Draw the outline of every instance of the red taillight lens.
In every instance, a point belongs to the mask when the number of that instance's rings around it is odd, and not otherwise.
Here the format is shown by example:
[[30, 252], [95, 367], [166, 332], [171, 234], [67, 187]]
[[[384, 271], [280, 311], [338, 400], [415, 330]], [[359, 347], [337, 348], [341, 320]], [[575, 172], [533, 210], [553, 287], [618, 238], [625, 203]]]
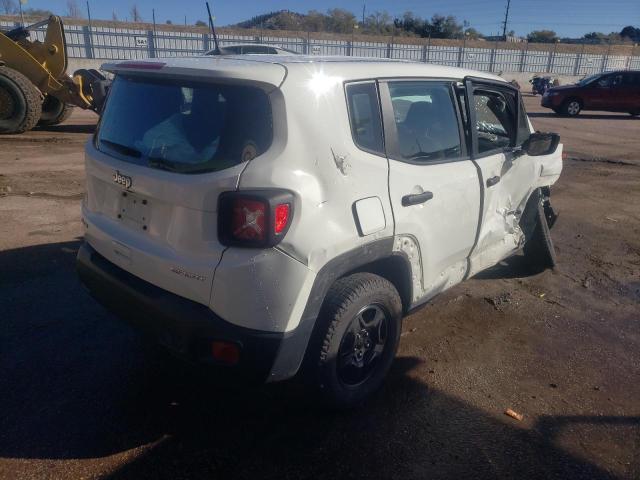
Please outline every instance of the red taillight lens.
[[233, 207], [231, 229], [232, 237], [237, 240], [258, 241], [262, 241], [266, 238], [265, 219], [267, 208], [266, 204], [260, 201], [242, 198], [236, 198], [233, 203]]
[[221, 193], [218, 206], [218, 233], [220, 241], [223, 245], [251, 248], [268, 248], [276, 245], [284, 238], [292, 222], [294, 211], [294, 195], [288, 191], [276, 189], [263, 189], [228, 192]]
[[274, 233], [277, 235], [281, 234], [286, 228], [288, 224], [289, 220], [290, 205], [287, 203], [277, 205], [275, 210], [274, 229]]

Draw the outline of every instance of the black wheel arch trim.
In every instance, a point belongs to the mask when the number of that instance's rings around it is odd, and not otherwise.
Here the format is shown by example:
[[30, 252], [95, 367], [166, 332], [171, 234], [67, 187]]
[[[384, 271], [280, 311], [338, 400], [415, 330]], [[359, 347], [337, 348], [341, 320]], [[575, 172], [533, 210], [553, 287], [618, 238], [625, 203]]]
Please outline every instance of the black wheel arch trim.
[[366, 244], [337, 256], [328, 262], [318, 271], [298, 327], [285, 335], [285, 340], [281, 344], [267, 381], [272, 382], [288, 379], [296, 375], [303, 363], [309, 343], [313, 335], [319, 313], [327, 293], [334, 282], [347, 274], [358, 271], [363, 271], [364, 267], [380, 260], [399, 258], [408, 263], [410, 273], [410, 265], [406, 256], [393, 251], [394, 237], [387, 237]]

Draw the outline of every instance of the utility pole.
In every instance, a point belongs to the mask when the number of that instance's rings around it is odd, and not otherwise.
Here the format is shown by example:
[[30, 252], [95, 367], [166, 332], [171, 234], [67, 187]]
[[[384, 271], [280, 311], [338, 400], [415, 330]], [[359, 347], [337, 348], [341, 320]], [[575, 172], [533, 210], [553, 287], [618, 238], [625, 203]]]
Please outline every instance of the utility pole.
[[505, 17], [503, 24], [503, 32], [502, 37], [503, 35], [503, 40], [506, 41], [506, 33], [508, 22], [509, 13], [511, 0], [507, 0], [507, 4], [506, 8]]
[[363, 2], [362, 17], [362, 23], [364, 29], [365, 21], [365, 17], [366, 5], [366, 1]]

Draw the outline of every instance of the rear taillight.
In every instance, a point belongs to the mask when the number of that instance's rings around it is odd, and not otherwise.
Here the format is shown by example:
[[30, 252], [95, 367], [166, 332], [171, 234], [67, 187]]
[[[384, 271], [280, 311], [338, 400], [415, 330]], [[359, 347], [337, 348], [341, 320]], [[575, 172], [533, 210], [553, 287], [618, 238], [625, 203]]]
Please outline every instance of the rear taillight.
[[277, 190], [254, 190], [256, 191], [226, 192], [220, 195], [218, 217], [218, 231], [220, 240], [224, 245], [250, 247], [270, 247], [279, 243], [286, 233], [291, 223], [293, 212], [293, 195], [289, 192]]

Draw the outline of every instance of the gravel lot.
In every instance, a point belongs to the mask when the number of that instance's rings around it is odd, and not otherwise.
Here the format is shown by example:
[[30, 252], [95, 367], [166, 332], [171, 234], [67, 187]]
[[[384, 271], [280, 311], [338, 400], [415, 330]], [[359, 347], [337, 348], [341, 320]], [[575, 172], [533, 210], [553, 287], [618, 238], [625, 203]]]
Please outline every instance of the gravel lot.
[[[78, 210], [83, 191], [82, 145], [93, 130], [96, 116], [77, 111], [65, 125], [0, 139], [0, 478], [275, 478], [533, 478], [640, 478], [640, 119], [605, 113], [586, 114], [574, 119], [558, 118], [537, 106], [540, 98], [525, 98], [535, 127], [561, 133], [567, 155], [564, 172], [551, 198], [560, 217], [553, 231], [559, 262], [558, 271], [529, 275], [517, 256], [442, 295], [405, 320], [399, 356], [383, 389], [359, 410], [347, 413], [323, 412], [301, 401], [298, 385], [292, 383], [251, 390], [220, 388], [202, 372], [187, 369], [154, 353], [135, 333], [108, 314], [85, 293], [74, 274], [74, 257], [83, 235]], [[504, 415], [507, 407], [525, 415], [521, 422]]]

